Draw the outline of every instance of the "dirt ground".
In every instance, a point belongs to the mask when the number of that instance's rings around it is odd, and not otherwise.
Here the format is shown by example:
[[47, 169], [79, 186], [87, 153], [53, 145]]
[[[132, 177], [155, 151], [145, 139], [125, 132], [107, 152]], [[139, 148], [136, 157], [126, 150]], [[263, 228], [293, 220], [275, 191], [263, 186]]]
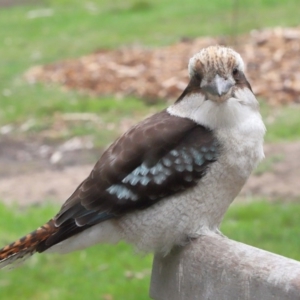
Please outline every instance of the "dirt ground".
[[260, 174], [256, 174], [255, 171], [246, 184], [241, 194], [244, 198], [246, 196], [265, 197], [271, 200], [282, 200], [284, 201], [299, 200], [300, 196], [300, 186], [299, 182], [300, 174], [300, 163], [299, 159], [300, 147], [300, 141], [295, 142], [265, 145], [265, 151], [266, 159], [260, 164], [264, 165], [269, 161], [264, 171]]
[[[4, 167], [0, 169], [0, 197], [8, 204], [17, 203], [21, 205], [35, 204], [47, 201], [52, 201], [56, 203], [63, 203], [67, 198], [81, 182], [88, 175], [97, 159], [102, 152], [98, 149], [70, 149], [63, 147], [66, 143], [62, 145], [47, 145], [36, 142], [31, 142], [17, 141], [6, 138], [1, 142], [0, 153], [0, 165]], [[265, 146], [266, 159], [262, 169], [252, 176], [244, 188], [239, 199], [250, 199], [250, 197], [266, 197], [272, 200], [278, 199], [285, 200], [296, 200], [300, 195], [300, 187], [299, 183], [300, 173], [300, 162], [299, 158], [300, 148], [300, 142], [287, 143]]]
[[[88, 174], [101, 154], [101, 150], [83, 146], [90, 143], [78, 138], [65, 142], [60, 145], [46, 144], [38, 140], [16, 139], [0, 133], [1, 140], [0, 151], [0, 197], [7, 204], [17, 203], [21, 205], [37, 204], [46, 201], [52, 201], [58, 203], [64, 202], [73, 191]], [[109, 52], [99, 52], [75, 61], [60, 62], [49, 66], [34, 68], [27, 75], [32, 83], [38, 80], [60, 82], [61, 76], [64, 84], [68, 83], [64, 78], [65, 71], [71, 81], [69, 88], [82, 88], [89, 90], [92, 86], [96, 94], [101, 94], [91, 80], [96, 69], [98, 73], [97, 81], [101, 72], [116, 72], [116, 77], [123, 81], [125, 76], [129, 81], [122, 91], [116, 91], [122, 95], [133, 94], [147, 98], [157, 97], [157, 91], [168, 91], [167, 95], [159, 95], [159, 98], [169, 98], [182, 89], [182, 81], [186, 73], [186, 62], [190, 54], [187, 49], [199, 49], [200, 45], [213, 42], [210, 38], [183, 41], [176, 45], [153, 51], [138, 48], [120, 49]], [[268, 98], [277, 99], [276, 103], [281, 102], [281, 96], [285, 99], [299, 99], [300, 87], [297, 83], [300, 75], [298, 71], [292, 73], [290, 66], [298, 65], [294, 57], [298, 57], [300, 42], [300, 28], [267, 30], [250, 33], [246, 49], [241, 49], [243, 56], [247, 57], [249, 73], [254, 82], [257, 69], [263, 68], [266, 73], [264, 85], [254, 84], [255, 92]], [[300, 142], [295, 142], [265, 146], [266, 160], [266, 167], [252, 176], [247, 183], [241, 193], [240, 199], [248, 199], [252, 197], [266, 197], [270, 199], [293, 200], [300, 197], [300, 162], [299, 158]], [[156, 64], [161, 65], [163, 61], [177, 70], [178, 78], [172, 77], [173, 69], [164, 68], [172, 73], [166, 75], [165, 80], [161, 80], [162, 74], [152, 74], [149, 82], [153, 82], [153, 86], [149, 84], [145, 85], [137, 81], [135, 77], [144, 78], [140, 73], [151, 70], [157, 70]], [[25, 2], [20, 0], [0, 0], [0, 6], [18, 5]], [[274, 77], [278, 68], [284, 66], [288, 71], [285, 79]], [[260, 64], [265, 56], [273, 53], [273, 59], [269, 65]], [[277, 88], [267, 89], [273, 92], [272, 97], [265, 95], [262, 86], [273, 86]], [[82, 83], [82, 73], [87, 82], [83, 88], [76, 83], [78, 77]], [[115, 61], [119, 56], [121, 60], [117, 64], [107, 63], [107, 65], [100, 64], [102, 60], [110, 62]], [[131, 90], [135, 82], [145, 90]], [[78, 63], [81, 67], [79, 78], [74, 71]], [[253, 47], [260, 50], [260, 55], [253, 55]], [[111, 90], [101, 92], [110, 94], [117, 89], [114, 85]], [[133, 63], [131, 59], [134, 52], [138, 61]], [[278, 86], [282, 82], [286, 85], [281, 87], [278, 93]], [[157, 82], [162, 82], [162, 87], [157, 87]], [[274, 53], [274, 47], [282, 49]], [[151, 68], [142, 67], [149, 63]], [[100, 85], [111, 87], [108, 83]], [[166, 58], [172, 59], [171, 65]], [[32, 4], [34, 0], [25, 0]], [[111, 55], [115, 59], [106, 59]], [[256, 63], [251, 61], [257, 59]]]

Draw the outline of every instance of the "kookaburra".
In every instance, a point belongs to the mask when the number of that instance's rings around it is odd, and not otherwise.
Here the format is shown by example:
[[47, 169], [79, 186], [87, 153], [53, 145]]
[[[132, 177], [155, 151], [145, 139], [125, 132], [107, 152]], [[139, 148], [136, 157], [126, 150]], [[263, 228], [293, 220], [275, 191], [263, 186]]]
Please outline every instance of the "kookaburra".
[[176, 245], [182, 245], [192, 238], [212, 232], [217, 232], [223, 216], [229, 206], [239, 192], [254, 168], [263, 157], [263, 139], [265, 132], [265, 127], [259, 112], [259, 105], [244, 74], [244, 64], [239, 54], [229, 48], [218, 46], [212, 46], [202, 50], [190, 59], [188, 68], [190, 79], [188, 85], [176, 102], [164, 110], [146, 119], [130, 129], [105, 151], [89, 175], [66, 201], [56, 216], [38, 229], [0, 250], [0, 268], [17, 260], [25, 258], [37, 252], [57, 252], [64, 253], [88, 247], [97, 243], [116, 243], [121, 240], [134, 244], [138, 250], [166, 254]]

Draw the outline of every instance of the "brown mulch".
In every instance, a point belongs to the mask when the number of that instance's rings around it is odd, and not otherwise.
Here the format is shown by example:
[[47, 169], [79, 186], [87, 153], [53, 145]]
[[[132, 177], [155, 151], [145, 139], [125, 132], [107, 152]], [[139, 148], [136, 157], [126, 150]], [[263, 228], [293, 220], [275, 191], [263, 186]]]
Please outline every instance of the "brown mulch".
[[[216, 44], [224, 44], [225, 39], [205, 37], [192, 40], [186, 40], [167, 47], [152, 49], [141, 47], [129, 47], [112, 50], [104, 50], [76, 59], [57, 62], [49, 65], [32, 67], [26, 74], [26, 79], [33, 84], [38, 81], [59, 83], [68, 88], [82, 91], [94, 95], [113, 95], [121, 97], [132, 95], [142, 98], [150, 102], [154, 102], [160, 99], [173, 99], [178, 97], [188, 82], [187, 64], [190, 57], [204, 47]], [[271, 104], [283, 104], [293, 102], [300, 102], [300, 27], [294, 28], [278, 28], [255, 31], [237, 38], [239, 46], [234, 48], [240, 52], [246, 63], [248, 77], [256, 95], [265, 99]]]

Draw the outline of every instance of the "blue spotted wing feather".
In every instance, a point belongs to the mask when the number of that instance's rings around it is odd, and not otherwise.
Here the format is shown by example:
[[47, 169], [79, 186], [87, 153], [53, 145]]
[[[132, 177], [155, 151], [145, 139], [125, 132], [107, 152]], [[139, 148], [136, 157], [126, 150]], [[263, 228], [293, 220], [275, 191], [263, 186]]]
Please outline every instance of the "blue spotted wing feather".
[[96, 164], [90, 175], [75, 191], [62, 207], [60, 211], [54, 220], [59, 230], [40, 246], [37, 250], [41, 252], [55, 244], [87, 228], [111, 218], [117, 218], [133, 210], [145, 209], [166, 197], [183, 191], [195, 185], [204, 175], [209, 165], [215, 161], [220, 150], [217, 141], [210, 130], [193, 122], [192, 120], [173, 116], [164, 111], [147, 119], [130, 130], [109, 147]]

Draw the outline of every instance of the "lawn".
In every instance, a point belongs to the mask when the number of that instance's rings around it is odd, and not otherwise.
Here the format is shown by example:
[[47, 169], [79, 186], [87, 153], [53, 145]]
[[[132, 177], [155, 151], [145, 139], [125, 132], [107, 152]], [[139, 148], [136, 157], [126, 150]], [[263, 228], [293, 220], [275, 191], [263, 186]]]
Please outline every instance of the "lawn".
[[[22, 266], [11, 271], [0, 271], [0, 299], [28, 299], [32, 300], [57, 299], [87, 299], [101, 299], [105, 300], [116, 299], [127, 299], [133, 300], [148, 299], [147, 292], [151, 267], [151, 256], [134, 256], [130, 246], [123, 244], [116, 246], [110, 246], [106, 245], [94, 247], [87, 250], [67, 255], [37, 255], [33, 257]], [[0, 243], [4, 244], [33, 229], [55, 214], [58, 208], [50, 205], [44, 205], [40, 207], [32, 207], [21, 211], [17, 208], [13, 209], [1, 205], [0, 216]]]
[[[184, 1], [162, 0], [118, 1], [100, 0], [96, 1], [62, 0], [48, 0], [36, 5], [21, 5], [0, 10], [0, 98], [0, 129], [8, 125], [12, 127], [11, 135], [25, 138], [38, 136], [52, 128], [57, 128], [53, 125], [63, 113], [84, 112], [97, 114], [101, 120], [100, 124], [86, 123], [58, 130], [57, 138], [65, 139], [75, 135], [93, 135], [97, 145], [104, 146], [118, 134], [118, 130], [107, 132], [105, 124], [116, 123], [118, 128], [124, 118], [137, 120], [150, 113], [162, 108], [164, 104], [147, 106], [140, 99], [128, 98], [122, 100], [108, 97], [102, 98], [91, 97], [75, 92], [66, 91], [57, 86], [29, 85], [22, 77], [25, 71], [32, 66], [86, 54], [101, 48], [112, 48], [130, 44], [141, 44], [153, 47], [174, 43], [183, 37], [194, 37], [202, 35], [231, 35], [266, 26], [293, 26], [299, 23], [298, 0], [238, 1], [226, 0], [206, 1], [190, 0]], [[110, 300], [117, 299], [140, 300], [147, 299], [152, 256], [136, 256], [130, 246], [123, 244], [115, 246], [99, 245], [85, 251], [63, 256], [51, 255], [36, 255], [21, 267], [10, 272], [0, 272], [0, 299], [67, 299], [97, 299]], [[223, 232], [229, 237], [300, 261], [299, 247], [300, 239], [299, 219], [300, 209], [298, 204], [288, 203], [269, 203], [261, 201], [251, 203], [234, 205], [229, 209], [222, 227]], [[52, 204], [24, 208], [0, 206], [0, 245], [5, 244], [32, 230], [53, 216], [58, 208]], [[272, 108], [262, 104], [262, 111], [268, 127], [267, 140], [272, 142], [298, 139], [300, 135], [299, 107]], [[28, 130], [24, 132], [22, 125], [28, 123], [32, 124]]]
[[[73, 127], [71, 123], [62, 128], [53, 125], [62, 114], [73, 112], [90, 112], [99, 114], [103, 120], [112, 122], [119, 126], [124, 118], [140, 118], [152, 111], [160, 109], [162, 105], [154, 106], [150, 108], [137, 99], [132, 98], [118, 99], [90, 97], [76, 92], [66, 92], [57, 86], [29, 85], [23, 78], [24, 71], [35, 65], [48, 63], [89, 53], [98, 49], [117, 47], [130, 44], [141, 44], [151, 47], [155, 47], [176, 42], [183, 37], [194, 37], [204, 35], [232, 35], [267, 26], [292, 26], [298, 24], [298, 11], [293, 8], [298, 6], [298, 0], [290, 0], [283, 2], [277, 0], [240, 2], [229, 0], [203, 1], [189, 0], [184, 2], [167, 0], [160, 1], [156, 0], [149, 1], [145, 0], [107, 1], [109, 0], [87, 1], [48, 0], [35, 5], [23, 5], [0, 9], [0, 40], [2, 44], [0, 50], [0, 126], [10, 125], [12, 135], [33, 136], [45, 133], [54, 127], [57, 132], [56, 138], [65, 139], [75, 135], [93, 135], [100, 146], [106, 145], [109, 140], [101, 125], [90, 122], [80, 123]], [[292, 118], [288, 128], [275, 130], [273, 134], [267, 135], [267, 140], [275, 141], [288, 137], [290, 131], [299, 133], [299, 118]], [[119, 133], [117, 129], [109, 134], [111, 140]], [[273, 109], [266, 109], [268, 115], [273, 115]], [[298, 114], [299, 109], [295, 108], [292, 113]], [[27, 130], [23, 132], [25, 123]], [[269, 126], [275, 126], [273, 121]], [[281, 120], [281, 116], [275, 115]]]
[[[61, 256], [57, 255], [35, 255], [21, 266], [11, 271], [1, 270], [0, 275], [0, 299], [24, 299], [37, 300], [56, 299], [85, 299], [88, 294], [88, 299], [96, 299], [111, 300], [115, 299], [130, 300], [138, 300], [149, 299], [148, 294], [152, 256], [146, 256], [136, 255], [131, 247], [123, 243], [116, 245], [97, 245], [87, 250]], [[233, 239], [295, 259], [300, 260], [299, 247], [300, 249], [300, 233], [299, 220], [300, 208], [298, 204], [286, 203], [270, 203], [262, 201], [258, 201], [250, 204], [237, 204], [232, 206], [226, 215], [222, 227], [223, 233]], [[29, 207], [24, 210], [8, 208], [0, 204], [0, 245], [10, 242], [35, 228], [51, 217], [56, 212], [57, 208], [50, 204], [45, 204], [39, 207]]]

